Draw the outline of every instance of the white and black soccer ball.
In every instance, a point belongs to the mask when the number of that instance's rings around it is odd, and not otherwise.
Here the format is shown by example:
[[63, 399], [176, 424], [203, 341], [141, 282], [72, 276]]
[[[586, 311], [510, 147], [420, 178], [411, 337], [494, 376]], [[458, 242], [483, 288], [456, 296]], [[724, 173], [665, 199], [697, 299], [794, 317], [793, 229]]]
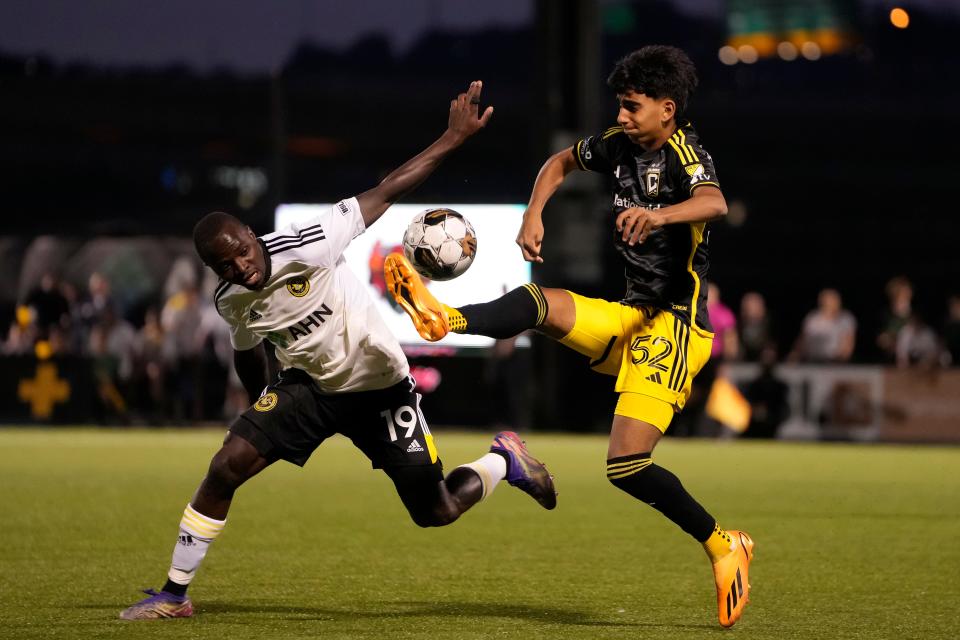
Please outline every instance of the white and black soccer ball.
[[405, 231], [403, 239], [403, 250], [406, 257], [421, 275], [432, 280], [450, 280], [464, 273], [472, 263], [476, 254], [477, 244], [476, 234], [470, 222], [459, 213], [451, 209], [438, 208], [424, 211], [415, 216]]

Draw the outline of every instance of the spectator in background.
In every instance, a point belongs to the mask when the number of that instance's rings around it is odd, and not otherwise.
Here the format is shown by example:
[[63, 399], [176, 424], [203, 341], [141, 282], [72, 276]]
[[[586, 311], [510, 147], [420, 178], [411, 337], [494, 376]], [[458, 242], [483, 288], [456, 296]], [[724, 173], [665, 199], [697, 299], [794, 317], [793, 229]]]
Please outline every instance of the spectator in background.
[[710, 362], [720, 363], [736, 359], [739, 351], [739, 343], [736, 317], [732, 310], [722, 302], [720, 288], [711, 281], [708, 285], [707, 305], [709, 318], [714, 330], [714, 337], [711, 351]]
[[65, 328], [69, 326], [69, 320], [70, 310], [68, 301], [61, 291], [58, 277], [53, 272], [47, 272], [41, 277], [39, 285], [28, 293], [24, 304], [34, 310], [34, 320], [41, 336], [46, 337], [52, 328]]
[[137, 333], [130, 323], [119, 317], [113, 307], [108, 305], [101, 310], [99, 321], [94, 324], [89, 335], [88, 352], [91, 357], [101, 413], [100, 420], [106, 422], [115, 417], [126, 423], [128, 411], [128, 393], [133, 374], [137, 343]]
[[10, 326], [7, 336], [3, 344], [2, 351], [4, 355], [18, 356], [32, 354], [38, 337], [38, 331], [35, 319], [35, 314], [32, 308], [22, 305], [16, 306], [14, 321]]
[[201, 418], [201, 398], [198, 393], [200, 381], [200, 358], [203, 342], [197, 335], [202, 325], [202, 313], [196, 282], [191, 282], [184, 285], [184, 289], [169, 298], [161, 311], [161, 322], [168, 346], [168, 351], [172, 356], [172, 362], [168, 372], [168, 389], [174, 402], [173, 417], [180, 420], [184, 419], [195, 420]]
[[925, 369], [931, 369], [939, 366], [941, 358], [941, 349], [939, 340], [935, 332], [927, 325], [919, 314], [914, 312], [897, 334], [895, 346], [896, 362], [897, 366], [902, 368], [915, 367]]
[[88, 279], [88, 290], [85, 298], [80, 305], [80, 318], [87, 333], [99, 320], [104, 310], [113, 307], [114, 303], [112, 296], [110, 283], [100, 272], [93, 272]]
[[879, 348], [884, 361], [889, 362], [899, 361], [897, 338], [899, 333], [911, 319], [912, 313], [912, 307], [913, 287], [909, 280], [901, 275], [891, 279], [886, 286], [886, 293], [888, 300], [888, 306], [881, 317], [880, 331], [876, 339], [876, 343]]
[[166, 378], [167, 358], [165, 339], [158, 312], [154, 306], [146, 310], [143, 327], [137, 332], [136, 347], [136, 378], [138, 387], [136, 395], [138, 402], [146, 417], [153, 423], [161, 423], [167, 409]]
[[761, 372], [756, 378], [747, 383], [744, 389], [744, 396], [751, 405], [750, 423], [742, 437], [755, 438], [775, 438], [781, 425], [788, 419], [790, 412], [788, 400], [788, 385], [774, 374], [774, 368], [777, 363], [777, 351], [772, 345], [767, 345], [760, 354]]
[[759, 292], [748, 292], [741, 298], [740, 315], [738, 323], [740, 344], [740, 359], [750, 362], [760, 361], [764, 349], [774, 343], [771, 324], [764, 298]]
[[943, 333], [945, 350], [950, 359], [952, 366], [960, 366], [960, 295], [954, 294], [948, 298], [947, 318], [944, 324], [944, 328]]
[[524, 430], [529, 428], [529, 413], [528, 395], [532, 365], [529, 350], [517, 349], [516, 343], [519, 335], [495, 341], [489, 352], [483, 377], [490, 392], [490, 415], [491, 425], [499, 429]]
[[853, 315], [842, 307], [842, 301], [839, 291], [828, 287], [820, 292], [818, 298], [818, 307], [807, 315], [791, 356], [792, 360], [815, 363], [848, 363], [854, 351], [857, 322]]
[[69, 314], [69, 330], [66, 336], [68, 341], [64, 349], [69, 353], [78, 354], [86, 352], [88, 336], [82, 315], [82, 307], [78, 288], [71, 282], [65, 280], [60, 283], [60, 290], [68, 304]]

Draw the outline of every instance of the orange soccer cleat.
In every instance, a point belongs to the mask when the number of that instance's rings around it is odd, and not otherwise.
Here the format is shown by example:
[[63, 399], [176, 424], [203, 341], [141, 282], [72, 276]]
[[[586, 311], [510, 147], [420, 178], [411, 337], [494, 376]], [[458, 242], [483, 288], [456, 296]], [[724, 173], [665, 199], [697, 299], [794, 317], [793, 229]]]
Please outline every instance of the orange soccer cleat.
[[749, 599], [750, 587], [748, 573], [750, 563], [753, 557], [754, 542], [750, 536], [744, 532], [733, 530], [727, 530], [732, 540], [730, 553], [717, 560], [713, 565], [718, 601], [718, 615], [720, 624], [724, 627], [731, 627], [738, 621]]
[[443, 306], [429, 291], [420, 277], [404, 256], [398, 253], [393, 253], [387, 256], [384, 265], [384, 273], [388, 291], [411, 318], [419, 334], [427, 341], [438, 341], [449, 332], [448, 318]]

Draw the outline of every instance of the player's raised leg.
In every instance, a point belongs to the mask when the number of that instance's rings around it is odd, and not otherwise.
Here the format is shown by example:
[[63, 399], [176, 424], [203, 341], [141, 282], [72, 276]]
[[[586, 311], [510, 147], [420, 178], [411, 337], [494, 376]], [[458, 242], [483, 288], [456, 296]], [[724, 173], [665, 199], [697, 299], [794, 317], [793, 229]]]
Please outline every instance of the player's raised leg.
[[444, 526], [453, 522], [469, 509], [490, 495], [500, 481], [504, 480], [528, 494], [546, 509], [555, 509], [557, 493], [551, 476], [544, 465], [530, 454], [524, 443], [514, 432], [505, 431], [497, 434], [489, 452], [472, 462], [456, 467], [444, 478], [439, 460], [430, 465], [393, 466], [385, 470], [396, 485], [397, 492], [416, 524], [422, 527]]
[[393, 297], [411, 318], [420, 335], [426, 340], [437, 341], [450, 332], [489, 336], [498, 339], [508, 338], [534, 328], [556, 339], [562, 338], [573, 329], [576, 317], [576, 309], [570, 293], [561, 289], [544, 289], [532, 283], [521, 286], [492, 301], [455, 308], [445, 305], [436, 299], [404, 256], [400, 254], [391, 254], [386, 259], [384, 268], [387, 287]]
[[190, 617], [194, 610], [186, 592], [210, 546], [225, 526], [227, 513], [237, 488], [270, 464], [251, 443], [231, 432], [211, 461], [208, 472], [190, 503], [186, 507], [180, 522], [179, 530], [166, 583], [160, 591], [145, 590], [149, 597], [122, 611], [119, 618], [128, 620]]

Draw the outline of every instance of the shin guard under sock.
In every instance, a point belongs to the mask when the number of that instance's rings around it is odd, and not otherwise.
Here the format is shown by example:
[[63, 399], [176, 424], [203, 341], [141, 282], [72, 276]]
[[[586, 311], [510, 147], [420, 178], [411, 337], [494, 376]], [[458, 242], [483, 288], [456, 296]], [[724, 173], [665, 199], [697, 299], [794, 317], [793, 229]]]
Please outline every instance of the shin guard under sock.
[[536, 327], [543, 323], [547, 316], [548, 306], [545, 296], [539, 286], [531, 283], [517, 288], [494, 300], [486, 303], [468, 305], [455, 309], [447, 308], [448, 319], [451, 330], [458, 333], [482, 335], [498, 339], [509, 338]]

